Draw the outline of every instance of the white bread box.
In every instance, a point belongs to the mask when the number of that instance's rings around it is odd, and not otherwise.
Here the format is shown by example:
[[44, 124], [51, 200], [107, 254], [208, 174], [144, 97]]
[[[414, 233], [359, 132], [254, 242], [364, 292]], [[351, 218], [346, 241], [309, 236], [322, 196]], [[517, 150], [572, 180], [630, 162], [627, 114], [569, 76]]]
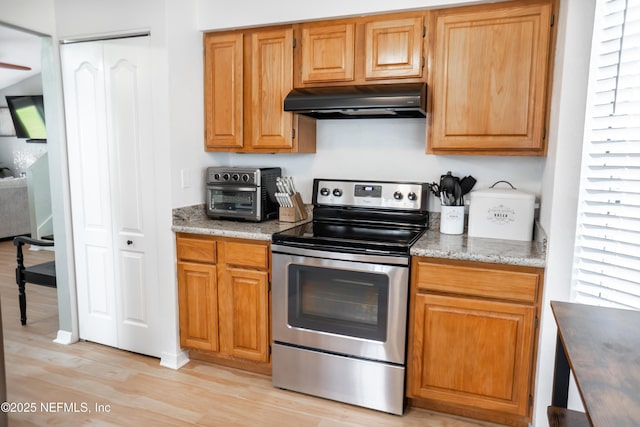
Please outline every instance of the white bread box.
[[531, 241], [533, 237], [534, 214], [535, 204], [535, 195], [513, 188], [495, 188], [496, 183], [491, 188], [471, 191], [469, 194], [470, 198], [468, 233], [468, 237], [477, 237], [527, 241]]

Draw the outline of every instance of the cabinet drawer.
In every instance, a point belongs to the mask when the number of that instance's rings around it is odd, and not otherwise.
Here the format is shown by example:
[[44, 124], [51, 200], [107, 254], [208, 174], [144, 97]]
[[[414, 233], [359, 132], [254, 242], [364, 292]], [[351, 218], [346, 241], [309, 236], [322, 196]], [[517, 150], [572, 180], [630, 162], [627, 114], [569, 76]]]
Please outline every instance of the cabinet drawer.
[[177, 237], [177, 258], [182, 261], [189, 261], [207, 263], [212, 264], [216, 264], [216, 244], [215, 240], [204, 238], [193, 238]]
[[495, 298], [533, 303], [537, 302], [540, 275], [534, 272], [516, 271], [509, 271], [488, 268], [440, 264], [420, 261], [416, 263], [417, 271], [417, 290], [432, 291], [490, 298]]
[[266, 245], [236, 242], [226, 241], [228, 242], [224, 242], [224, 261], [226, 264], [264, 268], [268, 268], [268, 246]]

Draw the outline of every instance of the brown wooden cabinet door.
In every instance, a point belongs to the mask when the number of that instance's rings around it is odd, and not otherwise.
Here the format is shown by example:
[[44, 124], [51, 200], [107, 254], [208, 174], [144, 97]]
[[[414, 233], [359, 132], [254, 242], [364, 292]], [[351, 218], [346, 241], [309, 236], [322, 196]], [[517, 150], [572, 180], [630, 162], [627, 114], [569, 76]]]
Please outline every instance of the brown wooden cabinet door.
[[216, 266], [184, 262], [178, 262], [178, 288], [180, 335], [180, 342], [183, 347], [201, 350], [218, 351], [219, 347], [218, 336], [218, 298]]
[[293, 29], [280, 30], [255, 32], [251, 36], [252, 53], [251, 58], [251, 94], [250, 105], [244, 105], [250, 113], [251, 121], [251, 149], [292, 149], [292, 113], [283, 111], [284, 99], [293, 87]]
[[205, 95], [205, 150], [226, 149], [237, 149], [243, 147], [243, 81], [244, 77], [243, 66], [243, 36], [240, 32], [231, 34], [206, 34], [204, 39], [205, 55], [204, 85]]
[[220, 345], [221, 351], [232, 356], [254, 361], [267, 362], [269, 357], [268, 272], [236, 268], [227, 268], [221, 280], [219, 291], [220, 337]]
[[435, 24], [435, 58], [432, 90], [433, 102], [433, 123], [427, 151], [434, 153], [536, 154], [541, 155], [545, 152], [543, 137], [544, 127], [550, 33], [551, 6], [549, 2], [521, 3], [515, 6], [493, 5], [482, 7], [449, 9], [436, 15]]
[[365, 80], [411, 77], [422, 77], [423, 21], [423, 16], [417, 16], [410, 18], [391, 20], [373, 20], [365, 24]]
[[340, 81], [345, 82], [354, 80], [354, 68], [355, 58], [354, 54], [355, 32], [355, 23], [328, 24], [302, 24], [302, 41], [301, 76], [303, 84], [325, 82], [335, 82]]
[[531, 306], [493, 301], [419, 293], [414, 300], [414, 333], [410, 360], [412, 377], [408, 379], [409, 396], [527, 416], [529, 409], [529, 395], [533, 358], [533, 339], [535, 308]]

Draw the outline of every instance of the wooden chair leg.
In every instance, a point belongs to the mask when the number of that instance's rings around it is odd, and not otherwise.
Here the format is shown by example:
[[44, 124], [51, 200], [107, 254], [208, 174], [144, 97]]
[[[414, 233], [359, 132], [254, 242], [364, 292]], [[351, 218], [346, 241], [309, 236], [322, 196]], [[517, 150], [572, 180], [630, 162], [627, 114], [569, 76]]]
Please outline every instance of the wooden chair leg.
[[20, 317], [21, 323], [22, 325], [26, 325], [26, 301], [25, 286], [25, 282], [21, 281], [18, 286], [19, 292], [19, 297]]

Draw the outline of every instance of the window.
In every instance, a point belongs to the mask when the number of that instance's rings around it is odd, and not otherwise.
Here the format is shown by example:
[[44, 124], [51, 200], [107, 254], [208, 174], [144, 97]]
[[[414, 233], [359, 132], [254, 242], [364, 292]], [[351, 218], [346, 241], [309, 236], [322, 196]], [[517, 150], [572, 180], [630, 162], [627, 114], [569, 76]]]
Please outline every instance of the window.
[[573, 278], [573, 299], [578, 302], [624, 308], [640, 309], [640, 0], [597, 0], [587, 110], [578, 213]]

